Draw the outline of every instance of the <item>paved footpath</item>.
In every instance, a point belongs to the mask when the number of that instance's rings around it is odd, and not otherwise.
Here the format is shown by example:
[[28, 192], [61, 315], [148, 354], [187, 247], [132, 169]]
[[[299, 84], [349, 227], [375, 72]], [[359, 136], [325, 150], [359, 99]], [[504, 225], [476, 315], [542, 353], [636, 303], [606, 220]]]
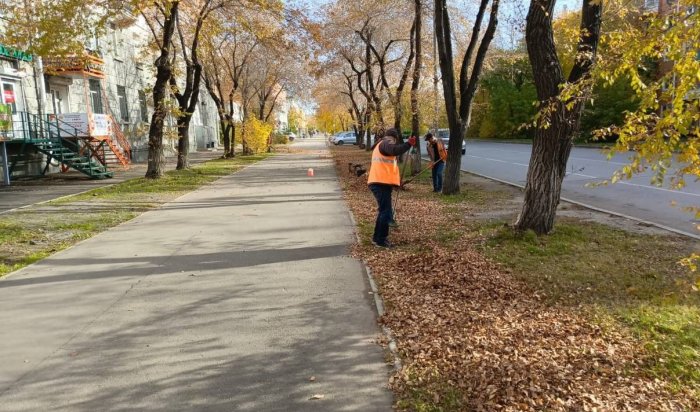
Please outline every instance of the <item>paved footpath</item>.
[[[216, 182], [0, 280], [0, 411], [391, 411], [392, 396], [386, 388], [388, 371], [381, 348], [373, 342], [379, 332], [362, 264], [346, 255], [354, 237], [350, 220], [330, 159], [321, 142], [303, 142], [294, 146], [320, 151], [276, 156]], [[315, 168], [315, 178], [305, 176], [308, 167]]]

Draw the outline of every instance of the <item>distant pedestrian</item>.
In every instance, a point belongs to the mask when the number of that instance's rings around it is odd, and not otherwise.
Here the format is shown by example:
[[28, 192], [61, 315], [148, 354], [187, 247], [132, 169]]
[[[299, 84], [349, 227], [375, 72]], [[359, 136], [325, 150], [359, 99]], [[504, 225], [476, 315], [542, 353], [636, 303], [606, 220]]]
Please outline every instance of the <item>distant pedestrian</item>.
[[379, 247], [392, 247], [388, 241], [389, 225], [392, 220], [392, 188], [401, 186], [401, 179], [397, 156], [407, 152], [412, 147], [416, 145], [416, 137], [410, 137], [406, 143], [398, 144], [399, 134], [397, 130], [392, 128], [386, 131], [382, 140], [374, 146], [368, 180], [368, 186], [374, 195], [378, 205], [378, 212], [372, 242]]
[[443, 175], [445, 164], [447, 157], [447, 151], [444, 144], [441, 139], [436, 138], [430, 133], [425, 135], [425, 140], [427, 143], [427, 149], [431, 162], [431, 167], [433, 186], [433, 191], [437, 193], [442, 192]]

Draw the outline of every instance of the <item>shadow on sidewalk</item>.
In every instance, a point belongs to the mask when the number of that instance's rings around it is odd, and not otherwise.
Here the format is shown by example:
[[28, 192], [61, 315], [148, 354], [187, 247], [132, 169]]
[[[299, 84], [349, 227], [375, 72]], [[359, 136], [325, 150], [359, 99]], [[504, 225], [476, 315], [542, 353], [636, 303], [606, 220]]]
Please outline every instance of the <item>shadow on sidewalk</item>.
[[[41, 272], [43, 267], [70, 266], [86, 268], [92, 265], [122, 265], [127, 267], [116, 268], [94, 271], [77, 271], [73, 274], [48, 276], [13, 277], [0, 281], [0, 289], [26, 285], [121, 277], [139, 277], [162, 274], [178, 274], [182, 271], [187, 272], [242, 268], [270, 264], [343, 256], [348, 254], [350, 247], [346, 244], [286, 249], [273, 249], [242, 251], [235, 251], [186, 255], [162, 256], [136, 256], [132, 258], [100, 259], [86, 257], [78, 259], [53, 259], [48, 263], [39, 262], [35, 264], [33, 272]], [[236, 275], [232, 270], [231, 275]]]

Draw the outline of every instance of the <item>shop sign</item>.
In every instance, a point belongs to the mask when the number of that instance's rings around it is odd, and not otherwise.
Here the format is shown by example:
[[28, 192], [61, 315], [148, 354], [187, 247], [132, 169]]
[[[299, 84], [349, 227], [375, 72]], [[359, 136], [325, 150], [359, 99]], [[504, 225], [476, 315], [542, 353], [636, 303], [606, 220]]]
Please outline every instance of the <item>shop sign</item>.
[[14, 90], [10, 89], [6, 89], [4, 90], [3, 91], [3, 95], [5, 103], [10, 104], [15, 103], [15, 95]]
[[0, 44], [0, 57], [2, 57], [29, 62], [33, 62], [33, 56], [27, 52], [5, 46]]

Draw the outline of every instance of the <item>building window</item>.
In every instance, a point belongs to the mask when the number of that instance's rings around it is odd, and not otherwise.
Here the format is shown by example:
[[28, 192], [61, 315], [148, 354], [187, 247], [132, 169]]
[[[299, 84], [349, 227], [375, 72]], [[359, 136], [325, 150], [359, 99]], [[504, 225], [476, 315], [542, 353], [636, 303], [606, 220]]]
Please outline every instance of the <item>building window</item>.
[[51, 101], [53, 112], [55, 114], [62, 114], [63, 112], [63, 99], [59, 90], [54, 89], [50, 89]]
[[653, 12], [657, 12], [659, 9], [659, 0], [644, 0], [643, 3], [643, 8], [647, 11]]
[[141, 121], [147, 123], [148, 123], [149, 119], [148, 117], [147, 100], [145, 91], [141, 90], [139, 92], [139, 99], [140, 109]]
[[121, 120], [125, 122], [129, 121], [127, 98], [126, 90], [125, 86], [117, 85], [117, 92], [118, 102], [120, 110]]
[[115, 58], [114, 60], [116, 76], [116, 80], [119, 82], [126, 82], [127, 75], [126, 74], [126, 67], [124, 62]]
[[91, 99], [91, 104], [92, 112], [96, 114], [104, 114], [103, 106], [102, 101], [102, 95], [100, 81], [98, 80], [90, 79], [89, 82], [90, 95]]
[[208, 114], [206, 111], [206, 104], [204, 101], [200, 100], [199, 104], [200, 114], [201, 121], [203, 126], [208, 126]]
[[12, 113], [17, 113], [17, 105], [14, 84], [7, 82], [2, 82], [2, 96], [1, 103], [11, 106]]

